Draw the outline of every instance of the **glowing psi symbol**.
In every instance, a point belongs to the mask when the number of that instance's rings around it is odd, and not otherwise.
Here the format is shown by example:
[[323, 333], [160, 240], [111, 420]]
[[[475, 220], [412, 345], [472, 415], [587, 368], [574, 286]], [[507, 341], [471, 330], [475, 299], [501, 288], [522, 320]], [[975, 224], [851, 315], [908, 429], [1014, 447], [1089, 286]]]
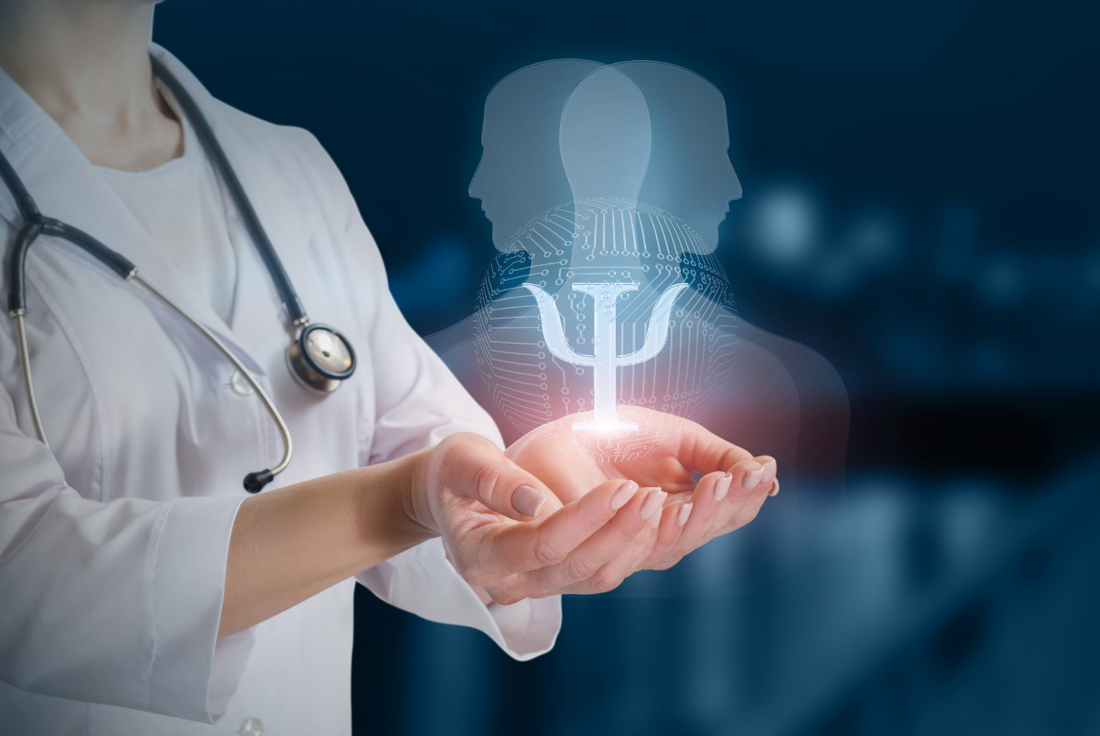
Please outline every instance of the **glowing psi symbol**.
[[523, 285], [534, 295], [538, 305], [544, 339], [551, 353], [562, 360], [575, 365], [594, 367], [593, 417], [590, 421], [573, 423], [573, 430], [618, 431], [637, 431], [638, 424], [621, 420], [617, 414], [616, 369], [648, 361], [657, 355], [667, 342], [671, 310], [675, 299], [688, 285], [683, 283], [669, 287], [660, 297], [653, 309], [649, 327], [642, 347], [634, 352], [623, 356], [616, 355], [617, 315], [616, 303], [620, 294], [638, 290], [637, 284], [627, 282], [599, 283], [573, 283], [573, 291], [583, 292], [591, 296], [595, 306], [593, 336], [594, 356], [582, 355], [570, 346], [564, 332], [557, 308], [551, 296], [539, 287], [529, 283]]

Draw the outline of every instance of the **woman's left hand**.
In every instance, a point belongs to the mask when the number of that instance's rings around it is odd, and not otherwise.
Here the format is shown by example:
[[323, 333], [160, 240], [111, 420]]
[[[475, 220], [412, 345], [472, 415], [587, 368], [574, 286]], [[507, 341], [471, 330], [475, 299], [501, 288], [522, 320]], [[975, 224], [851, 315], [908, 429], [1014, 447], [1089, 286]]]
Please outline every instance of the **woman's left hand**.
[[[571, 429], [574, 422], [582, 421], [588, 415], [571, 415], [529, 432], [505, 452], [512, 461], [544, 482], [564, 504], [574, 501], [598, 485], [612, 479], [631, 479], [643, 487], [657, 486], [669, 494], [664, 504], [657, 541], [637, 569], [666, 569], [709, 540], [752, 522], [768, 496], [778, 493], [776, 461], [769, 456], [756, 456], [718, 437], [695, 422], [633, 406], [621, 406], [618, 412], [623, 419], [659, 429], [658, 438], [648, 442], [643, 453], [624, 452], [614, 458], [595, 434]], [[696, 484], [692, 472], [704, 474]]]

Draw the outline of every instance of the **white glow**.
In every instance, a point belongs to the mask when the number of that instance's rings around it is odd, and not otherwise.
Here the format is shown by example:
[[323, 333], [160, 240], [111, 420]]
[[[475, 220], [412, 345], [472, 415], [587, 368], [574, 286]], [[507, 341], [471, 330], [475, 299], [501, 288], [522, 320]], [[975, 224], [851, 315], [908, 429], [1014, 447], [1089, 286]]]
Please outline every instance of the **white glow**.
[[753, 230], [754, 240], [761, 253], [769, 259], [785, 265], [793, 265], [805, 261], [811, 253], [818, 228], [815, 209], [807, 194], [795, 188], [784, 188], [763, 194], [759, 203]]

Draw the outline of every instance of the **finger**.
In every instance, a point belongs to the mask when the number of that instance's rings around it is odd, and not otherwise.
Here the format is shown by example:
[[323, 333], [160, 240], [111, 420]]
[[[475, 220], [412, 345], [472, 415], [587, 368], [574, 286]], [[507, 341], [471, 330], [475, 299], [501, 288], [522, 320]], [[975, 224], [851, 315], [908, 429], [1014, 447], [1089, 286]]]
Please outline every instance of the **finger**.
[[[738, 526], [742, 526], [752, 520], [771, 487], [777, 471], [777, 462], [771, 456], [758, 456], [751, 462], [744, 462], [735, 467], [740, 474], [740, 482], [734, 480], [731, 484], [730, 492], [720, 505], [718, 512], [712, 522], [712, 530], [707, 539], [719, 535], [732, 519], [736, 517], [739, 521]], [[746, 513], [745, 504], [751, 510], [756, 509], [750, 513]]]
[[766, 497], [766, 492], [771, 486], [766, 479], [774, 479], [776, 468], [775, 460], [767, 455], [737, 462], [728, 473], [713, 473], [701, 479], [692, 496], [693, 507], [685, 526], [671, 548], [655, 566], [664, 569], [675, 564], [687, 554], [713, 538], [745, 525], [754, 519]]
[[752, 459], [760, 466], [760, 469], [746, 474], [742, 481], [743, 488], [746, 490], [752, 490], [762, 485], [766, 491], [775, 478], [777, 473], [777, 463], [773, 457], [764, 455], [766, 456], [758, 456]]
[[701, 479], [692, 495], [693, 507], [685, 525], [676, 541], [665, 557], [674, 563], [704, 541], [704, 536], [712, 526], [712, 521], [722, 508], [721, 503], [727, 495], [734, 477], [731, 473], [716, 472], [706, 475]]
[[581, 582], [565, 588], [563, 592], [573, 594], [596, 594], [610, 591], [616, 588], [629, 576], [643, 567], [643, 563], [649, 557], [658, 537], [658, 531], [663, 515], [663, 508], [653, 516], [650, 522], [625, 550], [606, 563], [594, 574]]
[[778, 481], [776, 480], [777, 472], [777, 464], [774, 459], [769, 456], [754, 458], [765, 465], [766, 471], [761, 480], [762, 485], [767, 489], [768, 495], [773, 496], [778, 492]]
[[752, 459], [751, 453], [725, 440], [699, 425], [688, 421], [684, 429], [678, 459], [690, 471], [706, 474], [718, 471], [728, 471], [738, 463]]
[[647, 568], [662, 569], [672, 565], [674, 561], [666, 560], [666, 556], [679, 539], [694, 507], [693, 502], [686, 502], [666, 506], [655, 543], [643, 566]]
[[722, 525], [710, 533], [709, 538], [714, 538], [734, 531], [753, 521], [762, 508], [770, 494], [764, 493], [741, 505], [735, 513]]
[[661, 507], [666, 496], [661, 489], [649, 488], [638, 493], [637, 508], [624, 508], [622, 521], [616, 530], [611, 525], [593, 538], [555, 568], [532, 572], [526, 584], [544, 594], [549, 591], [562, 592], [593, 593], [613, 589], [640, 563], [649, 547], [648, 541], [652, 535], [654, 522], [659, 522]]
[[528, 571], [560, 564], [573, 551], [618, 516], [617, 512], [629, 506], [640, 496], [638, 485], [634, 481], [612, 480], [602, 484], [583, 496], [536, 523], [502, 525], [490, 539], [485, 566], [499, 573], [509, 574]]
[[667, 494], [658, 488], [648, 488], [638, 492], [631, 500], [616, 513], [614, 518], [601, 529], [579, 545], [558, 564], [530, 571], [525, 577], [524, 583], [531, 595], [549, 590], [561, 590], [591, 577], [605, 565], [630, 546], [638, 535], [647, 529], [652, 519], [659, 512]]
[[548, 490], [536, 477], [514, 465], [491, 441], [475, 435], [463, 433], [446, 438], [433, 452], [430, 471], [445, 488], [476, 499], [493, 511], [516, 520], [527, 520], [538, 516], [547, 504]]
[[[709, 474], [700, 480], [692, 497], [693, 509], [683, 531], [671, 550], [666, 555], [666, 563], [674, 564], [687, 554], [703, 544], [728, 522], [734, 510], [730, 497], [731, 493], [737, 493], [737, 489], [744, 484], [746, 476], [760, 469], [761, 465], [751, 458], [737, 463], [726, 473], [717, 472]], [[740, 496], [736, 496], [738, 504], [743, 500]]]

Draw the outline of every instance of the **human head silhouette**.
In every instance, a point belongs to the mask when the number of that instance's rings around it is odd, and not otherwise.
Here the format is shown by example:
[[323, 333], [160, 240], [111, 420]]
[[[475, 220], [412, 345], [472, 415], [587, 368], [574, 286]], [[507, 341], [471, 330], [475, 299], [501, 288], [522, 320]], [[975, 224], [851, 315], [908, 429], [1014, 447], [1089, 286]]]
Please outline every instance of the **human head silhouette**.
[[596, 62], [577, 59], [560, 59], [530, 65], [510, 74], [495, 85], [486, 99], [482, 135], [483, 154], [469, 187], [469, 196], [482, 200], [482, 207], [493, 226], [493, 241], [498, 249], [504, 250], [514, 234], [536, 216], [573, 198], [560, 158], [559, 133], [562, 112], [575, 88], [590, 74], [604, 66]]
[[742, 188], [728, 155], [729, 137], [725, 100], [721, 92], [703, 77], [679, 66], [655, 61], [632, 61], [615, 64], [611, 67], [627, 76], [638, 86], [648, 105], [653, 138], [647, 173], [638, 199], [672, 214], [692, 227], [712, 250], [717, 247], [719, 226], [729, 209], [729, 202], [742, 197]]
[[699, 235], [686, 250], [710, 252], [717, 247], [718, 229], [732, 200], [741, 197], [741, 187], [727, 154], [729, 142], [724, 98], [716, 88], [697, 74], [673, 65], [649, 61], [632, 61], [606, 66], [587, 60], [566, 59], [539, 63], [516, 71], [497, 84], [487, 97], [482, 138], [484, 153], [470, 186], [470, 195], [479, 199], [493, 226], [493, 241], [500, 251], [509, 247], [515, 234], [532, 220], [562, 204], [596, 198], [645, 202], [683, 221]]
[[576, 86], [566, 103], [560, 117], [559, 138], [560, 161], [567, 178], [574, 201], [595, 198], [620, 198], [637, 201], [647, 171], [652, 143], [650, 116], [646, 101], [637, 85], [613, 67], [604, 67], [591, 73]]

